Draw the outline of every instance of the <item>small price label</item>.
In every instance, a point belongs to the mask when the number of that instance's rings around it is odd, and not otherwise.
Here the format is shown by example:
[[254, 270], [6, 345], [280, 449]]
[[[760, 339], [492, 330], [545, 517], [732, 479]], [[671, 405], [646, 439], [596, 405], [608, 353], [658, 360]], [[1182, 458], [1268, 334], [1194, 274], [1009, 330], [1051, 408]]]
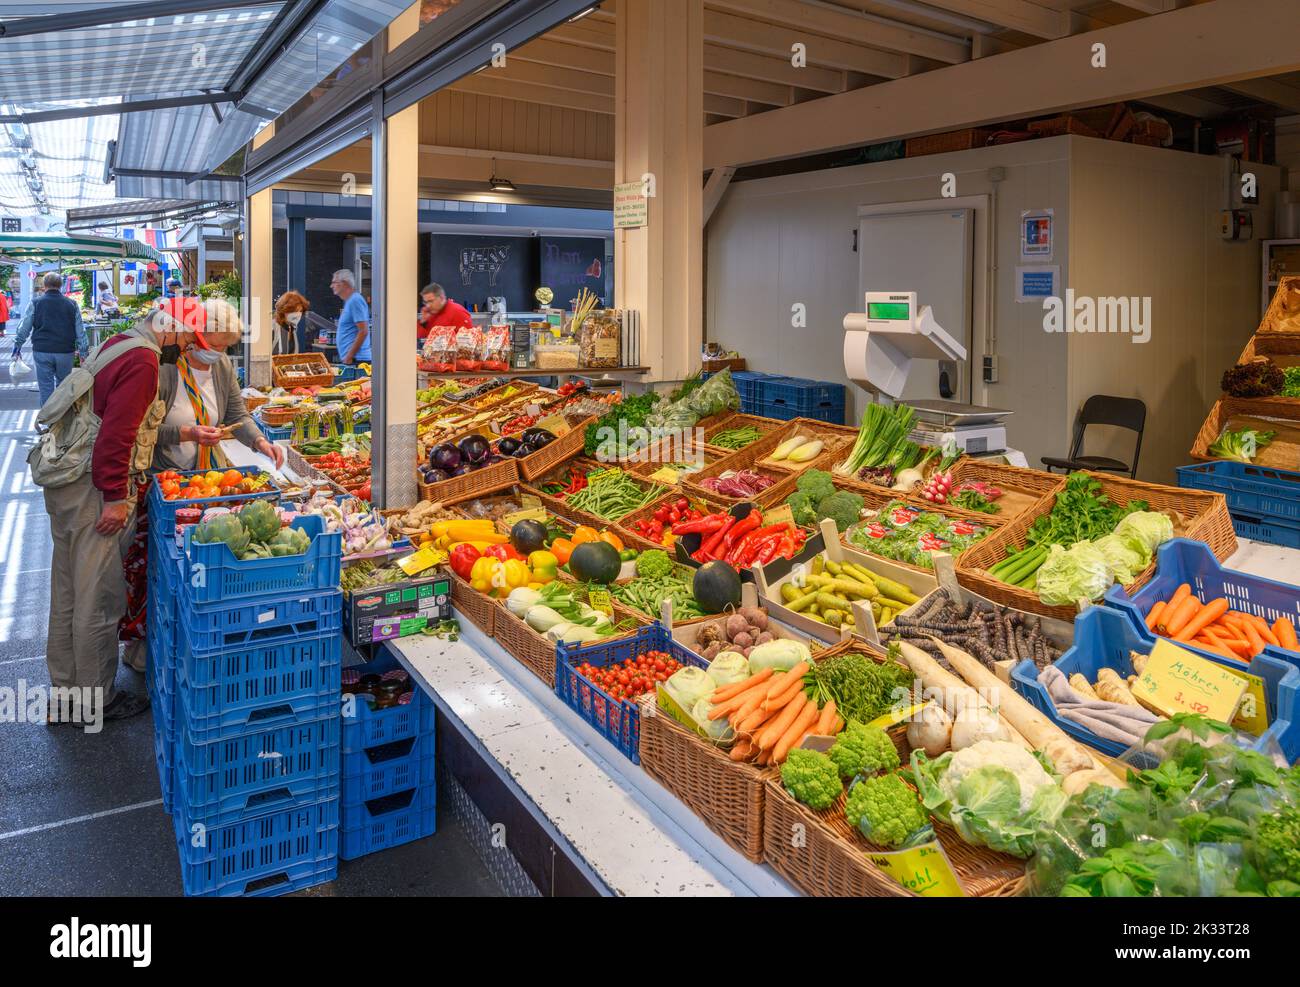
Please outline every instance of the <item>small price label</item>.
[[586, 477], [589, 486], [596, 484], [617, 476], [623, 472], [620, 468], [615, 467], [609, 469], [594, 471]]
[[520, 501], [521, 505], [524, 510], [534, 510], [541, 509], [543, 505], [541, 500], [536, 494], [521, 494]]
[[670, 485], [674, 485], [678, 482], [679, 473], [677, 470], [669, 466], [665, 466], [650, 475], [649, 479]]
[[611, 596], [608, 590], [600, 589], [591, 589], [588, 593], [588, 600], [589, 604], [592, 608], [601, 612], [607, 616], [611, 616], [613, 612], [612, 601]]
[[1232, 722], [1233, 726], [1254, 736], [1261, 736], [1268, 728], [1270, 724], [1268, 714], [1264, 679], [1246, 672], [1228, 669], [1231, 673], [1245, 680], [1247, 687], [1238, 707], [1236, 715]]
[[941, 845], [935, 840], [912, 848], [896, 851], [867, 853], [868, 860], [903, 887], [920, 896], [933, 897], [966, 897], [965, 893]]
[[763, 526], [787, 523], [793, 526], [794, 524], [792, 509], [788, 504], [781, 504], [763, 513]]
[[398, 566], [409, 576], [414, 576], [436, 565], [445, 560], [447, 554], [426, 546], [413, 553], [397, 561]]
[[563, 435], [570, 431], [570, 427], [564, 416], [559, 414], [555, 414], [546, 417], [537, 422], [534, 427], [545, 429], [558, 437]]
[[547, 510], [540, 506], [527, 508], [507, 515], [503, 519], [508, 526], [512, 526], [516, 523], [523, 520], [536, 520], [544, 523], [547, 519], [549, 515]]
[[1145, 706], [1167, 716], [1185, 712], [1197, 713], [1224, 722], [1232, 721], [1248, 688], [1247, 680], [1241, 675], [1177, 646], [1165, 639], [1160, 639], [1156, 644], [1141, 675], [1132, 688], [1133, 695]]

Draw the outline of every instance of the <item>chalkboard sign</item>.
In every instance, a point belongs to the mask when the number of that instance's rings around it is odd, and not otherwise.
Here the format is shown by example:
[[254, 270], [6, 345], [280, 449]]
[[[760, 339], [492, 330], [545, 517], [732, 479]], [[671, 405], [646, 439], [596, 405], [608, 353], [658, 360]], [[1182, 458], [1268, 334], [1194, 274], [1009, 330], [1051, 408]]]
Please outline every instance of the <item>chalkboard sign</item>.
[[600, 299], [603, 307], [606, 286], [605, 269], [606, 244], [603, 238], [581, 237], [541, 237], [540, 242], [540, 284], [550, 287], [554, 293], [554, 305], [566, 309], [584, 286]]
[[430, 280], [441, 284], [449, 297], [472, 311], [477, 304], [480, 311], [487, 309], [487, 298], [495, 296], [504, 296], [509, 311], [530, 311], [536, 306], [532, 295], [537, 285], [537, 238], [528, 237], [489, 235], [431, 234]]

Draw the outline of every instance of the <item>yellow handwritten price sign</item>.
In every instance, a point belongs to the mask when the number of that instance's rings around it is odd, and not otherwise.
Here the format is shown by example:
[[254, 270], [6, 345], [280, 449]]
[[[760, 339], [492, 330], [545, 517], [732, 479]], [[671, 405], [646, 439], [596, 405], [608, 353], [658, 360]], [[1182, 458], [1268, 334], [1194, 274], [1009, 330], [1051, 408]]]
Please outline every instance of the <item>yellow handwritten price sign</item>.
[[609, 469], [594, 471], [587, 476], [587, 482], [589, 486], [603, 482], [620, 474], [623, 471], [617, 467], [609, 468]]
[[918, 846], [900, 851], [867, 853], [868, 860], [903, 887], [920, 896], [933, 897], [966, 897], [965, 892], [938, 840], [934, 840]]
[[1173, 644], [1162, 638], [1157, 642], [1141, 675], [1132, 688], [1133, 695], [1143, 705], [1167, 716], [1190, 712], [1225, 722], [1233, 719], [1248, 685], [1242, 676]]
[[1261, 736], [1269, 727], [1269, 722], [1264, 679], [1244, 671], [1228, 670], [1246, 682], [1246, 692], [1241, 700], [1235, 717], [1232, 722], [1233, 726], [1254, 736]]
[[507, 515], [503, 519], [507, 525], [512, 526], [516, 523], [523, 520], [534, 520], [545, 522], [549, 516], [547, 510], [539, 505], [538, 506], [524, 509]]
[[679, 475], [679, 471], [669, 466], [665, 466], [651, 474], [649, 479], [671, 485], [676, 485]]
[[399, 560], [397, 564], [408, 576], [414, 576], [446, 560], [447, 556], [445, 552], [426, 546], [416, 552]]
[[611, 594], [607, 590], [599, 589], [593, 589], [588, 592], [588, 602], [591, 607], [609, 616], [613, 613]]
[[542, 502], [538, 496], [533, 494], [521, 494], [520, 499], [521, 506], [525, 510], [538, 510], [542, 509]]
[[560, 414], [555, 414], [544, 418], [537, 422], [534, 427], [545, 429], [558, 437], [563, 435], [570, 431], [570, 427], [565, 417]]
[[763, 513], [763, 525], [766, 526], [784, 523], [788, 523], [793, 525], [793, 516], [791, 507], [786, 504], [782, 504], [771, 509]]

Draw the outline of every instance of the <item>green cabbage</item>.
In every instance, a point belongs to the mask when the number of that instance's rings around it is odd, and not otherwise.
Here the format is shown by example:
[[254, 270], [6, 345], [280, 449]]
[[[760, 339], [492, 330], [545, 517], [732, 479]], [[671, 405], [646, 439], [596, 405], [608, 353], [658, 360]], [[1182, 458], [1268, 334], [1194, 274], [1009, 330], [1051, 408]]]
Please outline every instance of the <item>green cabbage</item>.
[[1173, 538], [1174, 533], [1172, 520], [1163, 513], [1151, 511], [1138, 511], [1126, 515], [1115, 528], [1114, 534], [1124, 538], [1131, 538], [1144, 545], [1149, 555], [1154, 553], [1162, 543]]
[[1105, 558], [1115, 581], [1124, 584], [1130, 583], [1150, 563], [1151, 557], [1145, 543], [1132, 536], [1126, 537], [1113, 533], [1091, 543]]
[[1037, 589], [1042, 602], [1049, 605], [1072, 606], [1078, 599], [1098, 600], [1114, 582], [1106, 556], [1089, 542], [1079, 542], [1068, 550], [1053, 544], [1049, 555], [1037, 572]]

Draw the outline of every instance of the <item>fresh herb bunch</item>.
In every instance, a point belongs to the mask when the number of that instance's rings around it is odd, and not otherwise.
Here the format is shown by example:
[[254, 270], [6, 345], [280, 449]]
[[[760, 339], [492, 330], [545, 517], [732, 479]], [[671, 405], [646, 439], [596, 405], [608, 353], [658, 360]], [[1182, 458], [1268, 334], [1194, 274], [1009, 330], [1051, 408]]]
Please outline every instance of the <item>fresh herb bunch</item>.
[[1130, 501], [1122, 507], [1114, 503], [1103, 493], [1100, 481], [1083, 472], [1070, 473], [1050, 513], [1035, 520], [1027, 532], [1027, 540], [1030, 545], [1044, 545], [1059, 544], [1068, 546], [1080, 541], [1091, 541], [1111, 533], [1122, 518], [1131, 512], [1148, 510], [1149, 506], [1146, 501]]
[[949, 497], [948, 503], [971, 511], [990, 514], [1000, 513], [1000, 507], [982, 494], [975, 490], [964, 490], [953, 496]]
[[609, 459], [623, 458], [626, 454], [639, 446], [628, 447], [624, 441], [616, 439], [613, 445], [607, 442], [601, 443], [600, 434], [602, 429], [610, 429], [617, 437], [620, 420], [626, 423], [625, 428], [627, 432], [644, 426], [655, 404], [661, 399], [655, 391], [640, 395], [626, 398], [612, 410], [587, 427], [585, 434], [584, 454], [590, 457], [596, 455], [598, 450]]
[[822, 707], [828, 699], [834, 699], [839, 715], [848, 720], [869, 723], [908, 700], [913, 683], [912, 672], [896, 661], [876, 662], [860, 651], [851, 651], [817, 662], [804, 676], [805, 693]]
[[1284, 385], [1281, 392], [1281, 396], [1295, 398], [1300, 398], [1300, 366], [1286, 367], [1283, 371], [1284, 377]]

